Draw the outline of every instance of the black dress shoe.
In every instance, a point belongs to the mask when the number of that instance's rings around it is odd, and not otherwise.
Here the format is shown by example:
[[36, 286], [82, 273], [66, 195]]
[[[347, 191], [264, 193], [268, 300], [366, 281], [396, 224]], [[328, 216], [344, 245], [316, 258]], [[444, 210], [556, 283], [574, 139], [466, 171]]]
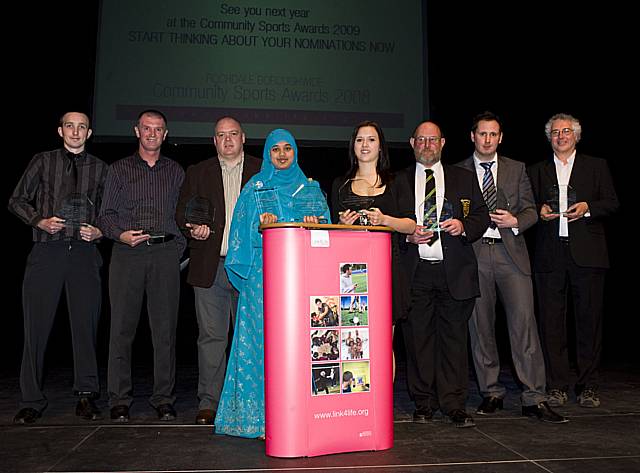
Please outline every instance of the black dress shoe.
[[451, 423], [458, 428], [463, 428], [474, 427], [475, 423], [472, 417], [463, 410], [459, 409], [455, 409], [448, 412], [445, 420]]
[[165, 403], [167, 404], [162, 404], [156, 407], [157, 414], [159, 419], [163, 421], [171, 421], [175, 420], [177, 415], [175, 410], [171, 404]]
[[37, 410], [32, 408], [22, 408], [16, 415], [13, 420], [14, 424], [30, 424], [35, 423], [37, 419], [41, 417], [41, 413]]
[[544, 422], [554, 423], [559, 424], [568, 422], [569, 420], [553, 411], [546, 401], [530, 406], [522, 406], [522, 415], [529, 417], [534, 417]]
[[503, 399], [491, 396], [489, 397], [485, 397], [482, 402], [477, 409], [475, 413], [482, 415], [487, 415], [495, 413], [496, 410], [503, 410]]
[[413, 423], [420, 423], [425, 424], [432, 420], [433, 416], [433, 410], [430, 408], [417, 408], [413, 413]]
[[86, 420], [96, 421], [102, 419], [101, 411], [97, 407], [93, 398], [81, 397], [78, 401], [76, 408], [76, 415]]
[[111, 408], [110, 413], [111, 421], [119, 423], [125, 423], [129, 422], [130, 418], [129, 411], [129, 407], [125, 405], [118, 405]]
[[216, 411], [212, 409], [203, 409], [199, 410], [195, 420], [195, 423], [199, 425], [213, 425], [216, 415]]

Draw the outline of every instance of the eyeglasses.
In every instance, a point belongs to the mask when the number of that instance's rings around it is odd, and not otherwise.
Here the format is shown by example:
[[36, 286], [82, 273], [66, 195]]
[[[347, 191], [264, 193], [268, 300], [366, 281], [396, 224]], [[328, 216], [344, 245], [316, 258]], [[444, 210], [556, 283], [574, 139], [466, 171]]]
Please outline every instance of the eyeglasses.
[[431, 144], [440, 142], [441, 138], [442, 137], [430, 136], [418, 136], [414, 138], [414, 141], [419, 144], [423, 144], [426, 143]]
[[571, 135], [574, 131], [573, 129], [569, 128], [564, 128], [560, 130], [556, 129], [555, 129], [551, 131], [551, 136], [556, 138], [562, 135], [563, 136], [567, 136]]

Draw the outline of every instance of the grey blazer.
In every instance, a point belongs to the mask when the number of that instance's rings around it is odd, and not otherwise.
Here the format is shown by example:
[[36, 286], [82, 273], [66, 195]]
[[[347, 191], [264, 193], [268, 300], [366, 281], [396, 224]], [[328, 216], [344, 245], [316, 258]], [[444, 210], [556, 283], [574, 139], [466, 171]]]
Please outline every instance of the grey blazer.
[[[498, 229], [508, 254], [521, 272], [527, 275], [531, 275], [531, 265], [523, 233], [537, 222], [538, 217], [531, 185], [524, 163], [507, 158], [503, 156], [498, 156], [497, 188], [504, 194], [510, 206], [509, 210], [518, 219], [518, 236], [509, 228]], [[473, 157], [469, 157], [456, 165], [470, 170], [476, 173]], [[481, 243], [479, 239], [473, 245], [477, 255]]]

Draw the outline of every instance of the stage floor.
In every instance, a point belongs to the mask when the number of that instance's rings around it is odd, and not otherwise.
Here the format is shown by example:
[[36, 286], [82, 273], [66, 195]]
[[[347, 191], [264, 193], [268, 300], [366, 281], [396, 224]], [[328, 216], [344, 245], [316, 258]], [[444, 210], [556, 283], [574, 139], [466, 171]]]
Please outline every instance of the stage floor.
[[197, 366], [178, 366], [177, 403], [178, 419], [173, 423], [160, 423], [146, 401], [151, 381], [149, 368], [134, 369], [136, 399], [131, 409], [131, 423], [125, 426], [110, 424], [105, 397], [98, 402], [107, 420], [87, 423], [74, 415], [75, 399], [70, 395], [72, 378], [70, 369], [49, 368], [46, 384], [49, 406], [39, 421], [31, 426], [14, 426], [12, 420], [18, 409], [19, 395], [18, 378], [14, 375], [4, 375], [0, 381], [0, 472], [304, 472], [441, 472], [445, 473], [508, 472], [640, 472], [640, 372], [636, 366], [609, 365], [604, 368], [601, 390], [602, 408], [581, 409], [571, 397], [569, 405], [556, 410], [570, 418], [569, 424], [551, 425], [521, 417], [518, 390], [507, 369], [501, 373], [509, 389], [504, 410], [492, 416], [474, 415], [480, 400], [473, 379], [467, 409], [474, 416], [477, 426], [470, 429], [458, 429], [437, 419], [428, 424], [415, 424], [410, 421], [413, 406], [408, 396], [401, 366], [395, 385], [395, 442], [393, 448], [386, 451], [339, 454], [312, 458], [282, 459], [266, 457], [264, 441], [233, 438], [213, 434], [210, 427], [192, 425], [197, 409], [196, 391]]

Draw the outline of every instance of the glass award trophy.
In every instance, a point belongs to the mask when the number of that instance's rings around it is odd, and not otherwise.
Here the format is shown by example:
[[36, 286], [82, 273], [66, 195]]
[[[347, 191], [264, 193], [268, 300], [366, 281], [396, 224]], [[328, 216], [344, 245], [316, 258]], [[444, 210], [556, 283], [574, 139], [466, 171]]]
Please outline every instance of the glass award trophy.
[[55, 216], [65, 220], [64, 224], [66, 228], [77, 229], [84, 225], [92, 224], [93, 217], [95, 214], [93, 202], [85, 194], [79, 193], [73, 193], [66, 196], [62, 201], [58, 209], [55, 213]]
[[185, 212], [185, 222], [188, 223], [198, 225], [207, 225], [212, 232], [215, 219], [215, 209], [207, 198], [206, 198], [197, 195], [190, 198], [186, 205]]
[[142, 230], [143, 234], [148, 234], [152, 238], [156, 238], [166, 236], [162, 228], [161, 229], [162, 221], [162, 217], [158, 208], [152, 205], [138, 205], [133, 212], [134, 230]]
[[278, 221], [282, 221], [283, 212], [277, 190], [272, 188], [262, 188], [254, 190], [259, 216], [265, 213], [270, 213], [275, 215], [278, 217]]
[[[424, 201], [423, 225], [425, 231], [430, 231], [437, 232], [441, 231], [440, 223], [453, 218], [453, 205], [445, 198], [437, 198], [435, 199], [431, 198]], [[439, 216], [437, 210], [437, 202], [441, 200], [442, 204]]]
[[565, 215], [568, 208], [569, 208], [576, 203], [576, 191], [569, 185], [559, 185], [555, 184], [550, 187], [547, 193], [547, 197], [546, 203], [551, 209], [551, 214]]
[[364, 226], [370, 226], [371, 224], [367, 215], [364, 211], [370, 209], [374, 202], [374, 196], [355, 194], [352, 189], [352, 183], [356, 181], [363, 181], [358, 179], [349, 179], [338, 189], [338, 203], [339, 211], [343, 211], [350, 210], [358, 212], [359, 216], [359, 221], [353, 223]]
[[305, 185], [301, 185], [292, 195], [291, 203], [292, 209], [293, 221], [302, 222], [305, 216], [315, 216], [319, 217], [320, 223], [326, 223], [326, 219], [323, 217], [327, 212], [326, 196], [320, 187], [315, 183], [310, 183]]

